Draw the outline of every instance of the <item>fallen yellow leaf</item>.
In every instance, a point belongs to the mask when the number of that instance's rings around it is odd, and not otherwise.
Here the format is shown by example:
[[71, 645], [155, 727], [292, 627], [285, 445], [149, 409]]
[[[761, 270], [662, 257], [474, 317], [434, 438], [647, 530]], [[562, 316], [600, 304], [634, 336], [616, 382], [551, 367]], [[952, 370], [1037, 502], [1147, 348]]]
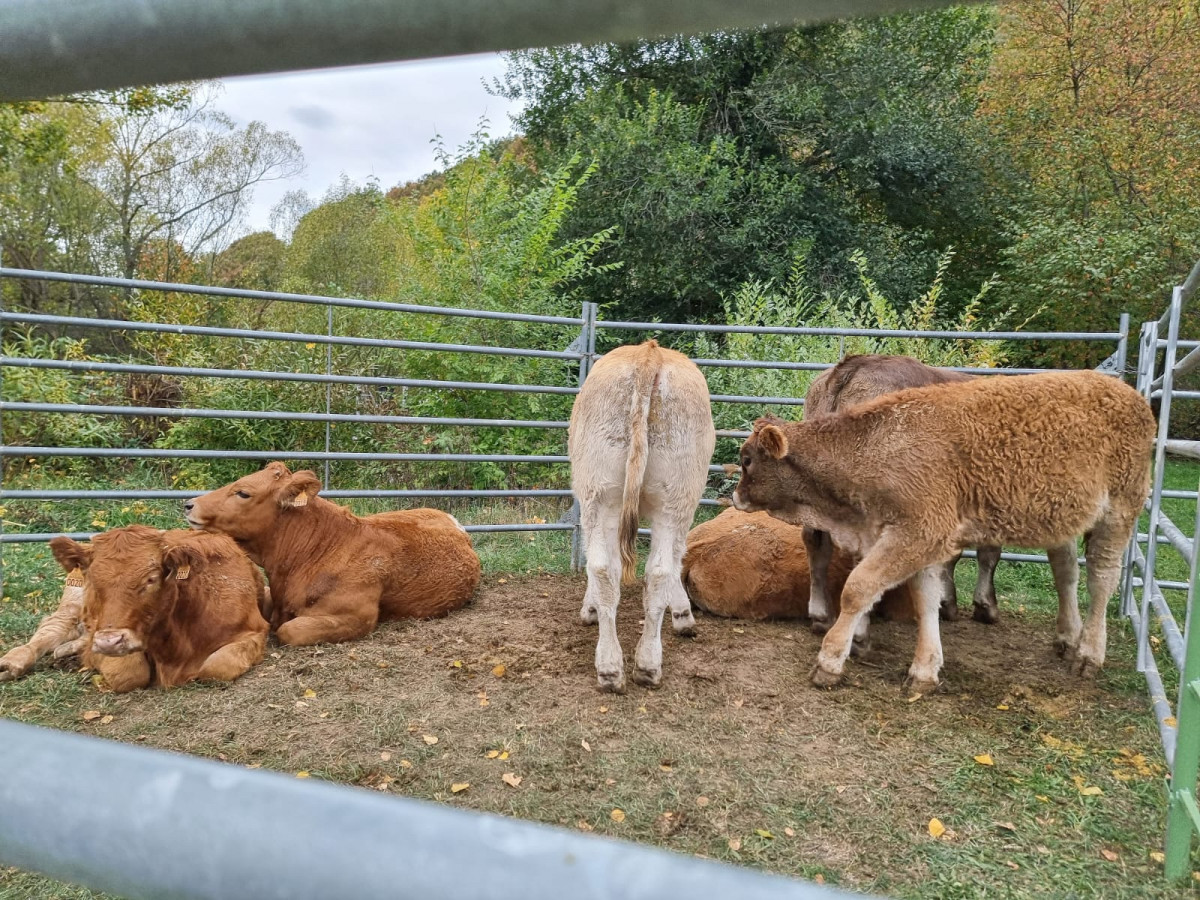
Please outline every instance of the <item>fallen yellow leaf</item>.
[[491, 759], [495, 759], [500, 755], [500, 751], [494, 749], [486, 752], [486, 758]]
[[408, 759], [402, 759], [400, 762], [400, 766], [404, 768], [411, 768], [413, 764]]
[[380, 754], [380, 759], [385, 762], [391, 760], [392, 756], [391, 752], [387, 751], [382, 751]]
[[427, 745], [433, 745], [438, 743], [439, 738], [435, 736], [427, 734], [423, 734], [422, 737], [424, 741]]
[[1010, 709], [1009, 705], [1001, 703], [996, 706], [996, 709], [1004, 711]]
[[610, 813], [610, 818], [615, 822], [620, 823], [624, 821], [626, 817], [625, 812], [619, 808], [614, 808]]
[[755, 834], [762, 838], [767, 839], [773, 840], [774, 836], [769, 830], [763, 829], [755, 829]]
[[994, 766], [994, 760], [990, 754], [985, 753], [973, 757], [974, 761], [983, 766]]
[[731, 851], [736, 852], [740, 851], [742, 844], [741, 840], [736, 838], [728, 840], [728, 846]]
[[599, 707], [599, 712], [602, 713], [607, 713], [610, 709], [606, 706], [603, 705]]
[[505, 751], [500, 752], [498, 758], [501, 760], [507, 760], [509, 757], [509, 753], [506, 749]]
[[789, 827], [784, 827], [784, 834], [789, 837], [795, 837], [795, 831]]
[[498, 678], [503, 677], [506, 673], [506, 666], [503, 664], [497, 664], [492, 670], [493, 675]]
[[1176, 717], [1172, 716], [1164, 718], [1164, 724], [1170, 727], [1177, 727], [1177, 722]]
[[672, 772], [672, 766], [668, 764], [660, 764], [660, 770], [667, 772]]
[[927, 827], [930, 836], [936, 839], [940, 837], [945, 833], [946, 829], [943, 823], [937, 818], [935, 817], [930, 819]]
[[112, 722], [115, 716], [108, 714], [101, 717], [98, 724], [104, 725], [108, 724]]
[[87, 710], [82, 715], [83, 720], [88, 721], [92, 721], [101, 717], [102, 713], [97, 710]]
[[303, 695], [307, 699], [311, 699], [317, 696], [316, 692], [310, 688], [306, 688]]
[[514, 788], [518, 787], [523, 780], [521, 776], [517, 776], [513, 773], [504, 773], [502, 776], [502, 780], [507, 784]]
[[589, 743], [585, 738], [581, 742], [581, 746], [586, 752], [591, 752], [591, 747]]
[[305, 770], [300, 770], [295, 773], [295, 777], [301, 779], [306, 779], [310, 777], [309, 771]]
[[1115, 861], [1119, 858], [1117, 853], [1111, 850], [1107, 849], [1101, 849], [1101, 854], [1106, 860], [1111, 861]]
[[506, 584], [508, 580], [508, 579], [503, 577], [498, 579], [498, 583], [501, 584]]
[[458, 793], [464, 791], [470, 787], [470, 783], [466, 782], [461, 783], [453, 783], [451, 786], [451, 793]]
[[704, 807], [708, 805], [710, 801], [707, 796], [699, 796], [696, 800], [696, 804], [700, 807]]
[[463, 664], [461, 660], [457, 659], [450, 663], [452, 667], [458, 668], [462, 668]]
[[1151, 851], [1149, 855], [1152, 860], [1156, 862], [1161, 864], [1165, 862], [1165, 854], [1161, 851]]

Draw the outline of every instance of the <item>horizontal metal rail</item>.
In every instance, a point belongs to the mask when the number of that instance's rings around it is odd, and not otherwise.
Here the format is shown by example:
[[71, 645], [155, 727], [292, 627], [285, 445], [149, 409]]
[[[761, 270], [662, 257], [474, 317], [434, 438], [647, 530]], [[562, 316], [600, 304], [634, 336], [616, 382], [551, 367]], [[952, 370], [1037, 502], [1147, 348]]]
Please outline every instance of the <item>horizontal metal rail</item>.
[[551, 316], [388, 302], [295, 293], [273, 292], [202, 285], [63, 273], [0, 267], [0, 277], [70, 283], [238, 299], [292, 302], [330, 307], [365, 309], [404, 313], [571, 326], [577, 328], [583, 324], [583, 319], [578, 317]]
[[[547, 532], [562, 531], [572, 531], [575, 526], [569, 523], [506, 523], [504, 524], [462, 524], [463, 529], [469, 533]], [[6, 532], [0, 535], [0, 544], [13, 543], [45, 543], [58, 536], [63, 536], [79, 541], [91, 539], [101, 532], [91, 531], [81, 531], [77, 532], [32, 532], [28, 533]]]
[[570, 351], [555, 351], [398, 340], [304, 333], [224, 328], [217, 327], [113, 320], [12, 312], [2, 312], [0, 321], [50, 325], [64, 325], [104, 329], [257, 340], [269, 340], [339, 346], [372, 347], [382, 349], [401, 349], [578, 361], [583, 354]]
[[530, 900], [621, 897], [625, 900], [691, 900], [703, 896], [724, 896], [747, 900], [813, 900], [851, 896], [835, 890], [753, 870], [531, 822], [286, 775], [0, 720], [0, 770], [20, 776], [0, 778], [0, 864], [39, 872], [129, 898], [194, 898], [198, 900], [281, 897], [302, 900], [321, 898], [456, 900], [514, 897]]
[[329, 384], [362, 385], [405, 388], [428, 388], [438, 390], [478, 390], [520, 393], [544, 393], [566, 395], [578, 395], [579, 387], [432, 380], [379, 376], [284, 372], [277, 371], [164, 366], [104, 362], [88, 360], [41, 359], [0, 356], [0, 367], [5, 366], [85, 372], [90, 371], [137, 374], [153, 374], [174, 377], [202, 377]]
[[1164, 515], [1159, 519], [1159, 527], [1170, 545], [1183, 557], [1184, 561], [1190, 563], [1194, 552], [1193, 541], [1184, 534], [1169, 518]]
[[1200, 459], [1200, 441], [1176, 439], [1170, 439], [1165, 442], [1166, 452], [1174, 455], [1183, 456], [1194, 459]]
[[[390, 489], [368, 490], [363, 489], [323, 490], [320, 495], [328, 499], [354, 499], [377, 498], [411, 499], [426, 498], [500, 498], [570, 497], [574, 494], [568, 489], [485, 489], [473, 490], [451, 489]], [[207, 491], [201, 490], [56, 490], [0, 490], [0, 500], [14, 501], [73, 500], [79, 499], [104, 500], [189, 499]]]
[[370, 453], [315, 451], [311, 452], [272, 450], [268, 451], [202, 450], [142, 448], [34, 447], [0, 446], [0, 457], [44, 457], [107, 458], [198, 459], [293, 460], [318, 461], [415, 461], [537, 463], [567, 463], [570, 459], [565, 455], [469, 454], [439, 453]]
[[913, 338], [998, 341], [1015, 340], [1077, 341], [1120, 341], [1122, 332], [980, 332], [933, 330], [842, 328], [836, 327], [714, 325], [611, 321], [599, 320], [595, 324], [598, 329], [617, 330], [772, 335], [890, 338]]
[[362, 414], [321, 413], [269, 410], [242, 410], [89, 405], [83, 404], [63, 404], [6, 402], [0, 404], [0, 409], [15, 412], [108, 415], [136, 417], [201, 418], [352, 423], [522, 428], [566, 429], [569, 423], [564, 421], [483, 419]]

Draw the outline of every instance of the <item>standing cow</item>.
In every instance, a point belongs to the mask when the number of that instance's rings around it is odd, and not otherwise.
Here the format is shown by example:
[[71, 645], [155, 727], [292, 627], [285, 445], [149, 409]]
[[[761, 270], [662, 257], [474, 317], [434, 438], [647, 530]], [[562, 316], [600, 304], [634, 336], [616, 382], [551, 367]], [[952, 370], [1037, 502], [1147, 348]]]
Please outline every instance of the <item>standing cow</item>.
[[193, 529], [228, 535], [266, 570], [270, 585], [269, 617], [282, 644], [302, 645], [358, 639], [370, 633], [381, 620], [437, 617], [463, 606], [470, 600], [480, 580], [481, 566], [467, 533], [452, 516], [433, 508], [386, 512], [362, 517], [319, 496], [321, 483], [312, 470], [293, 472], [281, 462], [271, 462], [262, 470], [185, 503], [186, 518]]
[[635, 652], [634, 682], [653, 687], [660, 683], [662, 671], [661, 624], [669, 607], [675, 632], [689, 635], [695, 627], [690, 605], [679, 575], [687, 534], [704, 488], [715, 441], [707, 383], [698, 368], [684, 355], [649, 341], [640, 345], [619, 347], [604, 356], [591, 371], [573, 405], [568, 443], [573, 491], [581, 506], [581, 519], [586, 545], [588, 583], [580, 616], [585, 624], [600, 623], [595, 665], [600, 689], [622, 693], [625, 686], [623, 656], [615, 628], [621, 586], [636, 579], [636, 538], [640, 516], [650, 519], [652, 529], [650, 553], [646, 563], [643, 631]]
[[[732, 496], [735, 507], [747, 511], [765, 510], [783, 520], [831, 532], [835, 543], [863, 557], [844, 584], [840, 616], [824, 638], [812, 681], [825, 687], [839, 682], [855, 628], [887, 588], [911, 579], [918, 596], [918, 641], [910, 676], [918, 691], [934, 688], [943, 659], [938, 624], [937, 567], [968, 545], [1003, 544], [1047, 548], [1060, 601], [1057, 645], [1072, 661], [1072, 670], [1086, 676], [1101, 668], [1105, 658], [1107, 602], [1116, 587], [1122, 559], [1149, 488], [1150, 448], [1156, 425], [1148, 403], [1137, 391], [1113, 378], [1091, 371], [977, 380], [891, 393], [838, 414], [795, 423], [760, 418], [741, 452], [742, 477]], [[1087, 586], [1091, 603], [1086, 626], [1078, 615], [1076, 539], [1086, 535]]]
[[[808, 419], [844, 410], [884, 394], [915, 387], [969, 381], [973, 376], [948, 369], [931, 367], [911, 357], [895, 355], [864, 354], [848, 356], [812, 382], [805, 399], [804, 418]], [[811, 589], [809, 606], [813, 630], [819, 634], [827, 631], [835, 616], [826, 582], [832, 551], [832, 542], [829, 533], [805, 527], [803, 536], [811, 567]], [[994, 585], [994, 573], [1001, 556], [1001, 548], [997, 546], [980, 546], [977, 552], [978, 573], [974, 597], [974, 620], [993, 625], [999, 617]], [[939, 575], [941, 586], [940, 613], [943, 619], [954, 620], [958, 616], [957, 592], [953, 575], [961, 553], [944, 565]], [[855, 639], [855, 649], [864, 649], [867, 645], [866, 619]]]
[[136, 524], [99, 534], [86, 544], [58, 536], [49, 543], [54, 556], [68, 573], [78, 569], [84, 573], [83, 621], [87, 636], [82, 654], [84, 666], [98, 669], [112, 691], [122, 692], [152, 685], [172, 687], [194, 680], [234, 680], [263, 658], [268, 628], [260, 612], [265, 587], [261, 573], [228, 537], [184, 531], [163, 531]]

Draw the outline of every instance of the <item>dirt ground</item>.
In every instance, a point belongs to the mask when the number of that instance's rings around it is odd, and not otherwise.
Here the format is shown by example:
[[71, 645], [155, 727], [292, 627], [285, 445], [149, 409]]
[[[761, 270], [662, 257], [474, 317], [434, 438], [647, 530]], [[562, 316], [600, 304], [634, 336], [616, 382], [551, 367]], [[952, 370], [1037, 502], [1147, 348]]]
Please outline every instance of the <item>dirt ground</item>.
[[[1151, 853], [1161, 841], [1160, 754], [1136, 675], [1123, 659], [1112, 661], [1098, 683], [1074, 680], [1052, 650], [1053, 626], [1005, 609], [1000, 626], [944, 622], [945, 682], [937, 694], [915, 699], [901, 686], [916, 640], [913, 625], [875, 623], [870, 657], [849, 663], [847, 685], [822, 692], [806, 682], [820, 642], [801, 622], [747, 623], [699, 615], [694, 639], [664, 633], [664, 679], [658, 691], [631, 684], [623, 697], [596, 690], [593, 665], [596, 631], [576, 619], [586, 582], [581, 576], [488, 576], [472, 606], [441, 620], [387, 624], [360, 642], [314, 648], [269, 647], [266, 661], [235, 683], [113, 696], [69, 671], [42, 671], [26, 691], [0, 690], [0, 714], [124, 740], [573, 827], [869, 890], [914, 896], [973, 896], [1077, 893], [1091, 878], [1101, 897], [1158, 895]], [[628, 666], [639, 632], [640, 594], [636, 586], [623, 594], [619, 631]], [[1105, 846], [1122, 860], [1098, 881], [1089, 873], [1106, 862]], [[1138, 755], [1140, 775], [1122, 779], [1120, 760]], [[77, 685], [70, 697], [46, 688], [56, 679]], [[934, 817], [948, 830], [936, 840], [929, 831]], [[1082, 792], [1092, 782], [1104, 785], [1100, 797]]]

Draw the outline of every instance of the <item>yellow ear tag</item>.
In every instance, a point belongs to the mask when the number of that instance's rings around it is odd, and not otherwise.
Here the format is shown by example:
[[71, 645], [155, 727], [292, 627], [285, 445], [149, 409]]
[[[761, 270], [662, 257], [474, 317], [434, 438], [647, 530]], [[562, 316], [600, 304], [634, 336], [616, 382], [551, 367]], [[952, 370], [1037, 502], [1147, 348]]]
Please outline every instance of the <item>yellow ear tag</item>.
[[307, 492], [301, 492], [292, 502], [292, 507], [305, 507], [308, 503]]
[[190, 565], [184, 565], [179, 567], [176, 573], [176, 580], [186, 580], [190, 574]]
[[85, 584], [85, 577], [80, 568], [76, 567], [67, 576], [65, 584], [72, 587], [83, 587]]

